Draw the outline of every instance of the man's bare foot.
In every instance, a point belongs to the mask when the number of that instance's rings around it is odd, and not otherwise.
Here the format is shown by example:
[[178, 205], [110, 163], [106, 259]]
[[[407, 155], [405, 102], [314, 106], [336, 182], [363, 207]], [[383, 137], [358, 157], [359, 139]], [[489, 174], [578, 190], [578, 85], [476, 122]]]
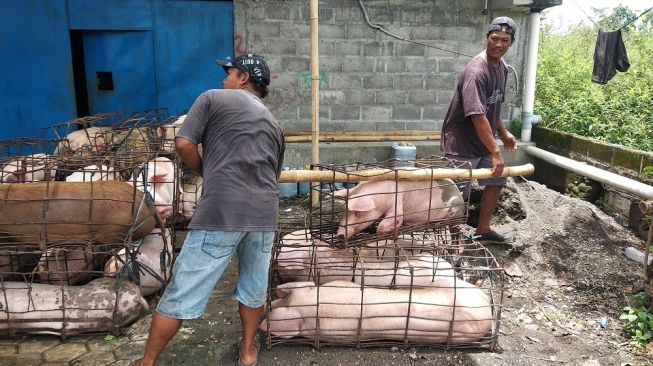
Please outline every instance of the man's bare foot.
[[136, 360], [129, 364], [129, 366], [154, 366], [154, 363], [147, 363], [142, 359], [144, 358], [140, 358]]
[[250, 348], [246, 351], [243, 346], [243, 340], [241, 339], [238, 346], [238, 355], [239, 357], [237, 365], [249, 366], [250, 365], [257, 365], [258, 357], [260, 349], [260, 344], [257, 338], [254, 338]]

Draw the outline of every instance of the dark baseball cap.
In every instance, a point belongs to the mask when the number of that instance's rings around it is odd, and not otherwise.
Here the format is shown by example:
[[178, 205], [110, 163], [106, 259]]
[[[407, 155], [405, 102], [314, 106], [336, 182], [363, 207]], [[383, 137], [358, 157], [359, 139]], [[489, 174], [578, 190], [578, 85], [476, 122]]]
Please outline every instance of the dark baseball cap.
[[263, 85], [268, 86], [270, 82], [270, 70], [268, 65], [263, 56], [249, 53], [251, 54], [244, 54], [239, 56], [234, 59], [228, 57], [224, 60], [216, 60], [217, 64], [223, 67], [226, 73], [231, 68], [235, 68], [241, 71], [249, 74], [250, 79]]
[[510, 18], [505, 16], [501, 16], [494, 19], [490, 24], [488, 28], [487, 35], [494, 31], [504, 31], [511, 35], [511, 39], [514, 40], [516, 33], [516, 25], [514, 21]]

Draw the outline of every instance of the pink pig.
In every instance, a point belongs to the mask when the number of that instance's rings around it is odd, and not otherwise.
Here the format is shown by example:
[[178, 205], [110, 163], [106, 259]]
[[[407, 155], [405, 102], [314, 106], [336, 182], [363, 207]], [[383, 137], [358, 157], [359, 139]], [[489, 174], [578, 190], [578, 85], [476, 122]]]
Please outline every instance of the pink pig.
[[[148, 191], [154, 200], [154, 206], [161, 219], [165, 220], [173, 215], [173, 206], [175, 199], [175, 195], [180, 193], [180, 189], [176, 173], [176, 167], [173, 161], [165, 157], [159, 157], [148, 162], [146, 168], [141, 171], [135, 178], [137, 188], [142, 191]], [[146, 184], [144, 187], [144, 175], [147, 174]], [[133, 182], [128, 183], [133, 184]]]
[[492, 307], [490, 299], [480, 288], [457, 278], [438, 279], [437, 287], [418, 289], [387, 289], [367, 287], [344, 281], [335, 281], [317, 287], [312, 282], [292, 282], [278, 286], [277, 294], [279, 299], [272, 301], [269, 317], [260, 324], [260, 329], [282, 338], [290, 338], [296, 336], [336, 343], [350, 343], [358, 341], [383, 340], [405, 341], [422, 344], [446, 344], [450, 338], [452, 344], [468, 344], [481, 341], [489, 335], [493, 324]]
[[161, 139], [163, 142], [161, 149], [162, 152], [175, 152], [175, 136], [181, 127], [187, 115], [183, 115], [179, 117], [173, 122], [167, 125], [164, 125], [157, 128], [157, 138]]
[[379, 218], [383, 218], [377, 228], [377, 235], [386, 235], [391, 233], [402, 225], [424, 224], [433, 221], [462, 216], [464, 212], [464, 201], [461, 193], [454, 183], [448, 179], [438, 179], [433, 181], [432, 189], [429, 181], [403, 181], [397, 182], [389, 180], [365, 182], [349, 190], [345, 189], [334, 192], [335, 196], [346, 200], [347, 204], [345, 216], [339, 224], [337, 235], [348, 238], [368, 228]]

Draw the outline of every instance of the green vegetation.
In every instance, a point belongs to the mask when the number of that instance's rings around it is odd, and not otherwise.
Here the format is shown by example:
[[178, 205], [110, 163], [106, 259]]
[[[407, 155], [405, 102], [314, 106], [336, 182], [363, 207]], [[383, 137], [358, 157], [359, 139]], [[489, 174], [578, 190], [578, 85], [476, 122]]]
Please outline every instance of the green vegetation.
[[[632, 25], [625, 28], [622, 33], [631, 67], [626, 73], [619, 73], [605, 85], [592, 83], [593, 57], [598, 28], [582, 26], [574, 28], [567, 34], [557, 34], [550, 29], [543, 29], [541, 33], [538, 69], [535, 112], [543, 116], [543, 126], [562, 131], [642, 150], [653, 151], [653, 40], [653, 10]], [[595, 19], [600, 18], [599, 26], [605, 30], [615, 30], [637, 16], [630, 9], [618, 5], [610, 15], [601, 10], [595, 10]]]
[[[624, 313], [619, 317], [624, 323], [624, 328], [627, 333], [631, 335], [632, 339], [632, 343], [635, 347], [640, 348], [653, 340], [653, 314], [649, 308], [643, 305], [636, 307], [629, 306], [624, 308]], [[642, 292], [635, 295], [635, 300], [641, 304], [644, 304], [646, 299], [646, 294]]]

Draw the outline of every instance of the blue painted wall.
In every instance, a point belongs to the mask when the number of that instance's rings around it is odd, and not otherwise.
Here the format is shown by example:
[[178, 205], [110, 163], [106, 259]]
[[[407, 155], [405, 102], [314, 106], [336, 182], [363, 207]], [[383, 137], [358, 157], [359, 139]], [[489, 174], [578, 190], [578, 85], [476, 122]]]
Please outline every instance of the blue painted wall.
[[[40, 136], [41, 128], [60, 123], [78, 117], [73, 78], [70, 31], [82, 32], [84, 48], [84, 65], [90, 114], [117, 110], [127, 114], [153, 108], [166, 108], [170, 114], [178, 114], [188, 109], [197, 96], [206, 89], [222, 87], [223, 71], [213, 63], [215, 59], [233, 55], [233, 5], [230, 1], [136, 0], [0, 0], [0, 72], [0, 113], [5, 121], [0, 132], [0, 140]], [[97, 71], [112, 72], [114, 91], [98, 90]]]
[[68, 120], [76, 115], [76, 109], [69, 35], [66, 5], [64, 1], [21, 0], [0, 0], [0, 115], [3, 121], [0, 131], [0, 140], [7, 140], [22, 136], [40, 136], [40, 128]]

